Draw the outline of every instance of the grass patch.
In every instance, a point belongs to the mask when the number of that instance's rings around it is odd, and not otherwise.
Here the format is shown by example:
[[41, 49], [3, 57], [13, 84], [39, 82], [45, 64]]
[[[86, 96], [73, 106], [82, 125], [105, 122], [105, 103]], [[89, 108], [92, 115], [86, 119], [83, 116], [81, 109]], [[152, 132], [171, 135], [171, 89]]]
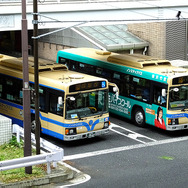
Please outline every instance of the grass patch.
[[[30, 180], [42, 177], [46, 174], [46, 164], [40, 164], [42, 165], [37, 165], [32, 167], [32, 174], [26, 174], [25, 171], [25, 167], [23, 168], [19, 168], [10, 170], [2, 171], [0, 173], [0, 181], [4, 183], [7, 183], [18, 182], [26, 180]], [[9, 160], [17, 158], [22, 158], [24, 155], [24, 151], [23, 147], [24, 145], [22, 139], [20, 143], [18, 143], [15, 136], [13, 136], [11, 140], [8, 144], [1, 145], [0, 148], [0, 161]], [[35, 150], [32, 150], [32, 155], [34, 155], [36, 154]]]

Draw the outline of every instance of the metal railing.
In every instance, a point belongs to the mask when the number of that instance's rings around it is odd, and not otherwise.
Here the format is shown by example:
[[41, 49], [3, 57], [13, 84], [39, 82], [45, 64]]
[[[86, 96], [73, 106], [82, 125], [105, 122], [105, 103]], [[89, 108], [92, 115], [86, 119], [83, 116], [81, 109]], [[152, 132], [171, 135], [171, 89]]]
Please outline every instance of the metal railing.
[[[63, 3], [67, 4], [71, 3], [69, 4], [80, 3], [101, 3], [116, 2], [130, 2], [133, 0], [38, 0], [38, 1], [43, 3], [48, 2], [52, 2]], [[23, 1], [19, 0], [0, 0], [1, 5], [3, 3], [20, 3]], [[33, 0], [26, 0], [27, 3], [33, 3]], [[140, 0], [136, 0], [134, 1], [138, 1]], [[142, 0], [145, 1], [147, 0]]]
[[[50, 153], [46, 153], [34, 156], [30, 156], [17, 159], [8, 160], [4, 161], [0, 161], [0, 171], [3, 171], [18, 168], [32, 166], [46, 163], [47, 165], [47, 173], [50, 174], [51, 172], [51, 163], [53, 163], [53, 167], [56, 167], [57, 163], [57, 162], [62, 160], [64, 155], [64, 151], [63, 149], [58, 147], [43, 139], [41, 139], [41, 147], [47, 151], [50, 151]], [[18, 143], [19, 141], [20, 143], [20, 137], [23, 137], [24, 133], [24, 132], [23, 128], [19, 127], [20, 126], [14, 124], [13, 127], [13, 133], [16, 133]], [[33, 133], [32, 132], [31, 139], [32, 143], [35, 144], [35, 137]]]
[[4, 161], [0, 161], [0, 171], [3, 171], [12, 169], [25, 167], [32, 166], [36, 165], [41, 164], [47, 163], [47, 173], [50, 174], [51, 172], [51, 163], [53, 162], [57, 162], [62, 160], [63, 156], [63, 150], [59, 151], [58, 151], [50, 153], [42, 154], [34, 156], [30, 156], [17, 159], [8, 160]]

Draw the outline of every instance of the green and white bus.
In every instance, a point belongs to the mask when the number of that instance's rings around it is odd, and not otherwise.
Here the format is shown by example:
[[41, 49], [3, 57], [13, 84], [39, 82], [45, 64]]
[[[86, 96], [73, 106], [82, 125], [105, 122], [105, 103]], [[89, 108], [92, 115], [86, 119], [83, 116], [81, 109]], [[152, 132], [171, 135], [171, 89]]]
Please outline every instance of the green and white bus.
[[177, 130], [188, 129], [188, 71], [185, 69], [179, 68], [172, 66], [170, 62], [166, 60], [162, 60], [148, 56], [139, 54], [121, 54], [98, 50], [90, 48], [72, 48], [59, 51], [57, 55], [57, 63], [66, 64], [70, 70], [78, 71], [79, 72], [102, 77], [108, 79], [108, 81], [116, 84], [119, 89], [119, 96], [117, 99], [111, 91], [109, 94], [109, 111], [120, 116], [133, 120], [135, 124], [142, 127], [147, 124], [166, 130], [173, 131]]

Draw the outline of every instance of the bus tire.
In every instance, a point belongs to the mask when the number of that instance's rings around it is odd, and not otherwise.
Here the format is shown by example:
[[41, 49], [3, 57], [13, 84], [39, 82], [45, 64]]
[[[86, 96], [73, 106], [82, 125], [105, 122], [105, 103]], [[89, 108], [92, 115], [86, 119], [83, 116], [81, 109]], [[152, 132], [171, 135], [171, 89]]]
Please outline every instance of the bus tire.
[[135, 125], [139, 127], [144, 127], [145, 125], [145, 114], [142, 108], [136, 108], [134, 111], [133, 116], [133, 120]]
[[34, 133], [35, 133], [36, 129], [36, 121], [34, 120], [32, 120], [31, 125], [31, 132]]
[[[31, 122], [31, 132], [35, 134], [36, 128], [36, 122], [37, 121], [33, 120]], [[40, 133], [41, 131], [41, 123], [40, 125]]]

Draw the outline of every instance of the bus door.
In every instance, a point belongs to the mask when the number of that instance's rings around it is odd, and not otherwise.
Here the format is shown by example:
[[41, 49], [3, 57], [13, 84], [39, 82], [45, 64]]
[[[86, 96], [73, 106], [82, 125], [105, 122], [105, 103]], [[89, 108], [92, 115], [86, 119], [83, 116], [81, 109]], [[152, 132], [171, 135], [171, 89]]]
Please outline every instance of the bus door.
[[[150, 123], [160, 128], [165, 129], [166, 121], [166, 117], [167, 99], [167, 85], [165, 84], [159, 83], [155, 83], [155, 81], [152, 85], [152, 107], [151, 111], [154, 115], [154, 119], [153, 117], [152, 120], [153, 122]], [[158, 121], [160, 121], [159, 125], [158, 122]]]
[[63, 122], [63, 118], [64, 104], [63, 99], [64, 101], [64, 92], [62, 92], [54, 90], [50, 90], [48, 94], [48, 103], [47, 124], [47, 128], [49, 131], [58, 132], [61, 134], [62, 134]]

